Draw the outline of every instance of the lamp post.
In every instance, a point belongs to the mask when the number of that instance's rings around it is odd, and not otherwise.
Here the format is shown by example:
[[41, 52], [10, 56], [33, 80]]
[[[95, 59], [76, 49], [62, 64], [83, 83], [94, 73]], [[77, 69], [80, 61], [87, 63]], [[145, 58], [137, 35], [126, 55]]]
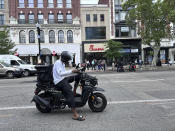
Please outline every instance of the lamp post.
[[40, 61], [37, 63], [41, 63], [41, 51], [40, 47], [41, 49], [40, 44], [40, 25], [38, 23], [36, 24], [37, 32], [38, 36], [37, 34], [38, 41], [39, 51], [39, 57]]

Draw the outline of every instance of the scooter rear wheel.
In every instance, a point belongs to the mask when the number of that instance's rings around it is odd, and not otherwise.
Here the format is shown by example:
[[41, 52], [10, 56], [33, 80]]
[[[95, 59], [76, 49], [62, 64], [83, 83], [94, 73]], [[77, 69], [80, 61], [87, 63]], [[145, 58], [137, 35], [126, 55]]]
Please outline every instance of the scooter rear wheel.
[[90, 108], [93, 112], [101, 112], [106, 108], [107, 104], [107, 100], [105, 96], [101, 93], [94, 93], [93, 95], [89, 97], [88, 104]]
[[[41, 104], [36, 103], [36, 107], [39, 111], [43, 113], [47, 113], [51, 112], [51, 108], [49, 108], [45, 106], [39, 105]], [[44, 99], [47, 99], [47, 97], [44, 93], [40, 93], [42, 94], [39, 94], [39, 98], [40, 97]]]

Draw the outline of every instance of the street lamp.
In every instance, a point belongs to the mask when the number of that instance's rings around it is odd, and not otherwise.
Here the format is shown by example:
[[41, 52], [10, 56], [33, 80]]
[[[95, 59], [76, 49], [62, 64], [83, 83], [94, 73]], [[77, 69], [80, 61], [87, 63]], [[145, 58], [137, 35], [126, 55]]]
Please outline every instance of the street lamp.
[[36, 26], [38, 35], [37, 36], [38, 40], [39, 52], [39, 57], [41, 63], [41, 55], [40, 42], [40, 26], [37, 22]]

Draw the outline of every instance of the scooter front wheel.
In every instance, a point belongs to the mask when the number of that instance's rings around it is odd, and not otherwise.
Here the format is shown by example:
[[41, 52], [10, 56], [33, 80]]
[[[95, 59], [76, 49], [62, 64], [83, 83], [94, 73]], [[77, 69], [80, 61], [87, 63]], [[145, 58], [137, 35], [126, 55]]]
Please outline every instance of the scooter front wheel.
[[90, 108], [93, 112], [101, 112], [106, 108], [107, 104], [107, 100], [105, 96], [101, 93], [95, 93], [89, 97], [88, 104]]

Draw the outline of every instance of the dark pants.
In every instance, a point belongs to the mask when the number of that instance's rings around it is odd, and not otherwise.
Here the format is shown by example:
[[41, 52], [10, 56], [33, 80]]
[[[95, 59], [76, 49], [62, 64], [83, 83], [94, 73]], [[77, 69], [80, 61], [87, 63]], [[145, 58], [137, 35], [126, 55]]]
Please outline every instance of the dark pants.
[[77, 88], [78, 85], [80, 80], [80, 76], [78, 75], [74, 76], [65, 77], [62, 81], [60, 81], [57, 85], [56, 83], [56, 88], [60, 89], [61, 90], [63, 94], [66, 99], [66, 101], [69, 107], [75, 107], [74, 95], [72, 91], [72, 86], [68, 83], [73, 83], [71, 82], [75, 81], [74, 88]]

